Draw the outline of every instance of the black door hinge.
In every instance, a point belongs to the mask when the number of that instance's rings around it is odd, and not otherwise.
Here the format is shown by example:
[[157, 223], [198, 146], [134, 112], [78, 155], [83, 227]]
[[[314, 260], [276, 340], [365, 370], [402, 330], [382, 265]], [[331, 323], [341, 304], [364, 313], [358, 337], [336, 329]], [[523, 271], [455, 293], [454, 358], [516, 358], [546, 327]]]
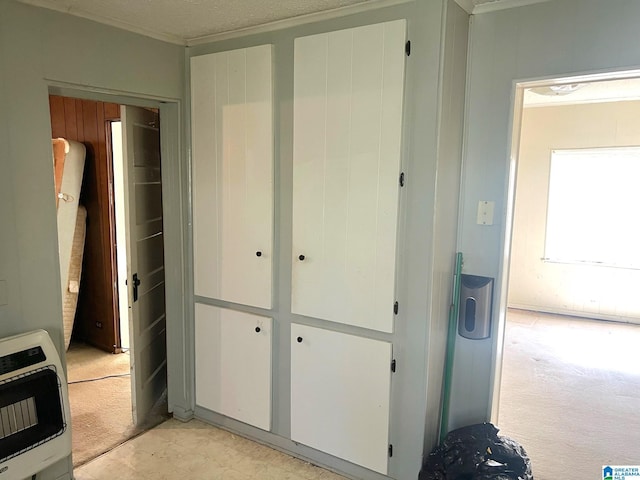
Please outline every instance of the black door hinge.
[[401, 172], [399, 179], [399, 183], [401, 187], [404, 187], [405, 183], [405, 176], [404, 172]]
[[393, 310], [394, 314], [397, 315], [399, 310], [399, 304], [397, 301], [394, 303]]
[[391, 363], [391, 370], [394, 374], [396, 371], [396, 361], [394, 358]]
[[393, 457], [393, 445], [391, 444], [390, 443], [388, 449], [389, 457]]
[[405, 52], [407, 56], [410, 56], [411, 54], [411, 42], [412, 41], [408, 40], [405, 45]]

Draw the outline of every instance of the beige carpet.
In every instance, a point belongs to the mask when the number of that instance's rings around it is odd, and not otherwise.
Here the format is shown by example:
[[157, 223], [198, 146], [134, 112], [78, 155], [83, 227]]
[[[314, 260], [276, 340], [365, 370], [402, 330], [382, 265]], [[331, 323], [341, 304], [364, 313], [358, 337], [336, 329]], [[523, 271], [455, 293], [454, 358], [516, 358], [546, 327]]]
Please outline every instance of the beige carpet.
[[[130, 360], [129, 353], [110, 354], [83, 344], [72, 343], [66, 354], [72, 427], [72, 446], [74, 466], [81, 465], [127, 440], [140, 432], [133, 425], [131, 409]], [[104, 378], [102, 377], [117, 376], [114, 378]]]
[[499, 419], [497, 423], [502, 433], [522, 443], [532, 459], [533, 473], [536, 480], [576, 479], [602, 479], [602, 465], [640, 465], [640, 326], [588, 320], [513, 310], [508, 313], [505, 345]]

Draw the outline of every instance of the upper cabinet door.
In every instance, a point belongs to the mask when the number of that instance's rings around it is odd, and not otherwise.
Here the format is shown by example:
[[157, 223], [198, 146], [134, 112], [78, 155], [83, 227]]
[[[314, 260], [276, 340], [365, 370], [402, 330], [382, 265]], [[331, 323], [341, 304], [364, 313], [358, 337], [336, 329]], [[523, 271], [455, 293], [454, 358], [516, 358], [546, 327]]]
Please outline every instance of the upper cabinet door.
[[195, 294], [258, 307], [272, 308], [273, 216], [273, 118], [272, 45], [255, 47], [195, 57], [191, 57], [191, 114], [193, 177], [194, 270]]
[[294, 88], [293, 242], [292, 293], [292, 312], [386, 332], [393, 331], [396, 245], [403, 108], [406, 28], [405, 19], [295, 39]]

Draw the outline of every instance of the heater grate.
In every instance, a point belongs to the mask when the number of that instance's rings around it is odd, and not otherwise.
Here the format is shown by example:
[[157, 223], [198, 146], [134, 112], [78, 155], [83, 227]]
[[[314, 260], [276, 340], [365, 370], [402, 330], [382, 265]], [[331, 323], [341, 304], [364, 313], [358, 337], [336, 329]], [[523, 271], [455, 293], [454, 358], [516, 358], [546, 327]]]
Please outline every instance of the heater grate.
[[70, 416], [65, 374], [57, 350], [47, 332], [42, 329], [22, 334], [0, 339], [0, 480], [9, 480], [40, 477], [37, 473], [71, 455], [71, 432], [66, 420]]
[[0, 380], [0, 464], [12, 458], [35, 448], [65, 433], [67, 428], [61, 394], [61, 384], [54, 365], [26, 372], [5, 380]]
[[35, 397], [30, 397], [23, 400], [7, 406], [0, 408], [0, 440], [8, 437], [12, 435], [25, 430], [38, 424]]

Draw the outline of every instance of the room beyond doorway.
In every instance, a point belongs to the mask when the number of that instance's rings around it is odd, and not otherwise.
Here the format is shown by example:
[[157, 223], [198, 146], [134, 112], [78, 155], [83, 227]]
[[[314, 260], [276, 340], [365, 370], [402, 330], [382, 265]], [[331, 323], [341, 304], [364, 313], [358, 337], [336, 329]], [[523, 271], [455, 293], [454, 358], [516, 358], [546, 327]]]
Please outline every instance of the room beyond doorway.
[[71, 406], [72, 446], [74, 466], [79, 466], [131, 438], [141, 431], [134, 426], [131, 411], [130, 364], [129, 353], [110, 354], [83, 343], [72, 342], [66, 355], [70, 402]]
[[52, 133], [52, 138], [60, 138], [81, 143], [87, 148], [79, 202], [87, 209], [86, 235], [80, 279], [77, 310], [73, 324], [73, 338], [112, 353], [119, 351], [120, 339], [117, 296], [114, 288], [116, 277], [115, 250], [115, 225], [111, 186], [113, 175], [109, 126], [111, 121], [120, 119], [120, 105], [112, 103], [51, 95], [49, 99]]
[[[620, 74], [614, 77], [568, 79], [519, 85], [516, 97], [525, 103], [515, 106], [513, 156], [518, 162], [514, 186], [513, 225], [508, 260], [508, 292], [506, 296], [503, 350], [499, 347], [502, 367], [499, 394], [495, 399], [493, 420], [505, 434], [521, 442], [532, 458], [534, 477], [544, 480], [561, 477], [599, 478], [603, 465], [635, 464], [639, 438], [635, 438], [640, 400], [640, 357], [633, 345], [640, 341], [640, 301], [631, 288], [640, 280], [635, 254], [625, 255], [623, 242], [637, 233], [618, 234], [616, 229], [624, 230], [635, 215], [630, 213], [637, 202], [624, 200], [625, 186], [626, 177], [635, 177], [617, 168], [617, 158], [640, 144], [637, 120], [640, 109], [640, 81]], [[573, 191], [574, 183], [586, 186], [585, 172], [596, 165], [583, 199]], [[556, 227], [571, 225], [572, 241]]]

